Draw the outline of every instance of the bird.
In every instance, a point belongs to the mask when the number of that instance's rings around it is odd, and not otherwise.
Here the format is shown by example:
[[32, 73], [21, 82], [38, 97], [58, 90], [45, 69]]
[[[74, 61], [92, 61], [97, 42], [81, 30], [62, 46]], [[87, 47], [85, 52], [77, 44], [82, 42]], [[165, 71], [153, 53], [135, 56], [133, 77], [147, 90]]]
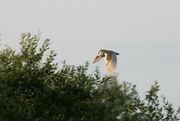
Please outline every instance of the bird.
[[120, 53], [110, 50], [101, 49], [97, 51], [97, 55], [93, 62], [93, 64], [99, 61], [105, 57], [105, 61], [106, 71], [109, 73], [111, 73], [115, 71], [117, 63], [117, 59], [116, 55], [120, 55], [118, 54]]

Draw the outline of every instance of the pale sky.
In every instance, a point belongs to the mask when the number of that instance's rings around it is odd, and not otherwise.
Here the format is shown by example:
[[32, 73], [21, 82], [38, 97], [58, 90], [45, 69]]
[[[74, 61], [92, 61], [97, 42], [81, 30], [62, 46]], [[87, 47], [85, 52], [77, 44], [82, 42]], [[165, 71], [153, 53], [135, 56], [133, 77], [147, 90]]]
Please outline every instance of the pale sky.
[[58, 62], [66, 60], [68, 64], [81, 65], [88, 60], [90, 63], [90, 73], [92, 73], [96, 66], [99, 66], [102, 76], [106, 74], [104, 60], [101, 61], [96, 64], [92, 64], [92, 62], [96, 56], [96, 51], [100, 49], [110, 49], [119, 52], [117, 70], [116, 68], [116, 73], [118, 73], [119, 82], [126, 81], [134, 83], [132, 84], [137, 84], [137, 90], [143, 98], [145, 91], [149, 90], [154, 81], [157, 80], [160, 85], [160, 91], [159, 95], [165, 95], [169, 101], [173, 104], [176, 109], [180, 104], [180, 98], [179, 94], [180, 90], [180, 0], [0, 0], [0, 33], [1, 43], [6, 44], [15, 49], [19, 49], [19, 39], [22, 32], [29, 32], [33, 34], [37, 34], [39, 30], [42, 34], [41, 44], [48, 37], [51, 41], [51, 49], [55, 51], [58, 55], [56, 58]]

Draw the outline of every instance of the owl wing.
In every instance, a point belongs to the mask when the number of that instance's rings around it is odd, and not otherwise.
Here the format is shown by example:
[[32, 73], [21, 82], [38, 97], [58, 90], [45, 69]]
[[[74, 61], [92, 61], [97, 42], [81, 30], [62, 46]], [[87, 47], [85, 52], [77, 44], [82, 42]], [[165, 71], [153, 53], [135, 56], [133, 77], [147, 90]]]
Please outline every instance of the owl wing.
[[117, 58], [115, 54], [106, 54], [105, 56], [106, 58], [105, 60], [106, 70], [109, 74], [110, 73], [114, 72], [114, 71], [116, 68], [117, 62]]
[[99, 61], [105, 57], [103, 57], [98, 56], [94, 59], [93, 63], [95, 63]]

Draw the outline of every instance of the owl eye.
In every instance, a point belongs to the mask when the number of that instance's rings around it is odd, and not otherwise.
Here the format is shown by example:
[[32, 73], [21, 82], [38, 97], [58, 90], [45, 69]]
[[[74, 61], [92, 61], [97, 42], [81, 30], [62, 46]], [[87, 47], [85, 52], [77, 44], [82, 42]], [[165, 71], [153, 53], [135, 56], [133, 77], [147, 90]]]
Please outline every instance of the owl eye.
[[102, 57], [104, 57], [104, 53], [102, 52], [101, 52], [98, 54]]

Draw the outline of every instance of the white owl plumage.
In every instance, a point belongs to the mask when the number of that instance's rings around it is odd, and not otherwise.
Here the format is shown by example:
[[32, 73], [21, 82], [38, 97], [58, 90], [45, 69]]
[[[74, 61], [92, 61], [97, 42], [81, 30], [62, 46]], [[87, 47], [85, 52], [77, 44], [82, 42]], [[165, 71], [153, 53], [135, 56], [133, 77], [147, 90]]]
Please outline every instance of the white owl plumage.
[[106, 50], [102, 49], [97, 51], [97, 56], [93, 62], [94, 63], [98, 62], [99, 61], [105, 57], [105, 61], [106, 71], [109, 73], [111, 73], [115, 71], [117, 63], [117, 59], [116, 55], [120, 55], [119, 54], [118, 52], [115, 52], [111, 50]]

